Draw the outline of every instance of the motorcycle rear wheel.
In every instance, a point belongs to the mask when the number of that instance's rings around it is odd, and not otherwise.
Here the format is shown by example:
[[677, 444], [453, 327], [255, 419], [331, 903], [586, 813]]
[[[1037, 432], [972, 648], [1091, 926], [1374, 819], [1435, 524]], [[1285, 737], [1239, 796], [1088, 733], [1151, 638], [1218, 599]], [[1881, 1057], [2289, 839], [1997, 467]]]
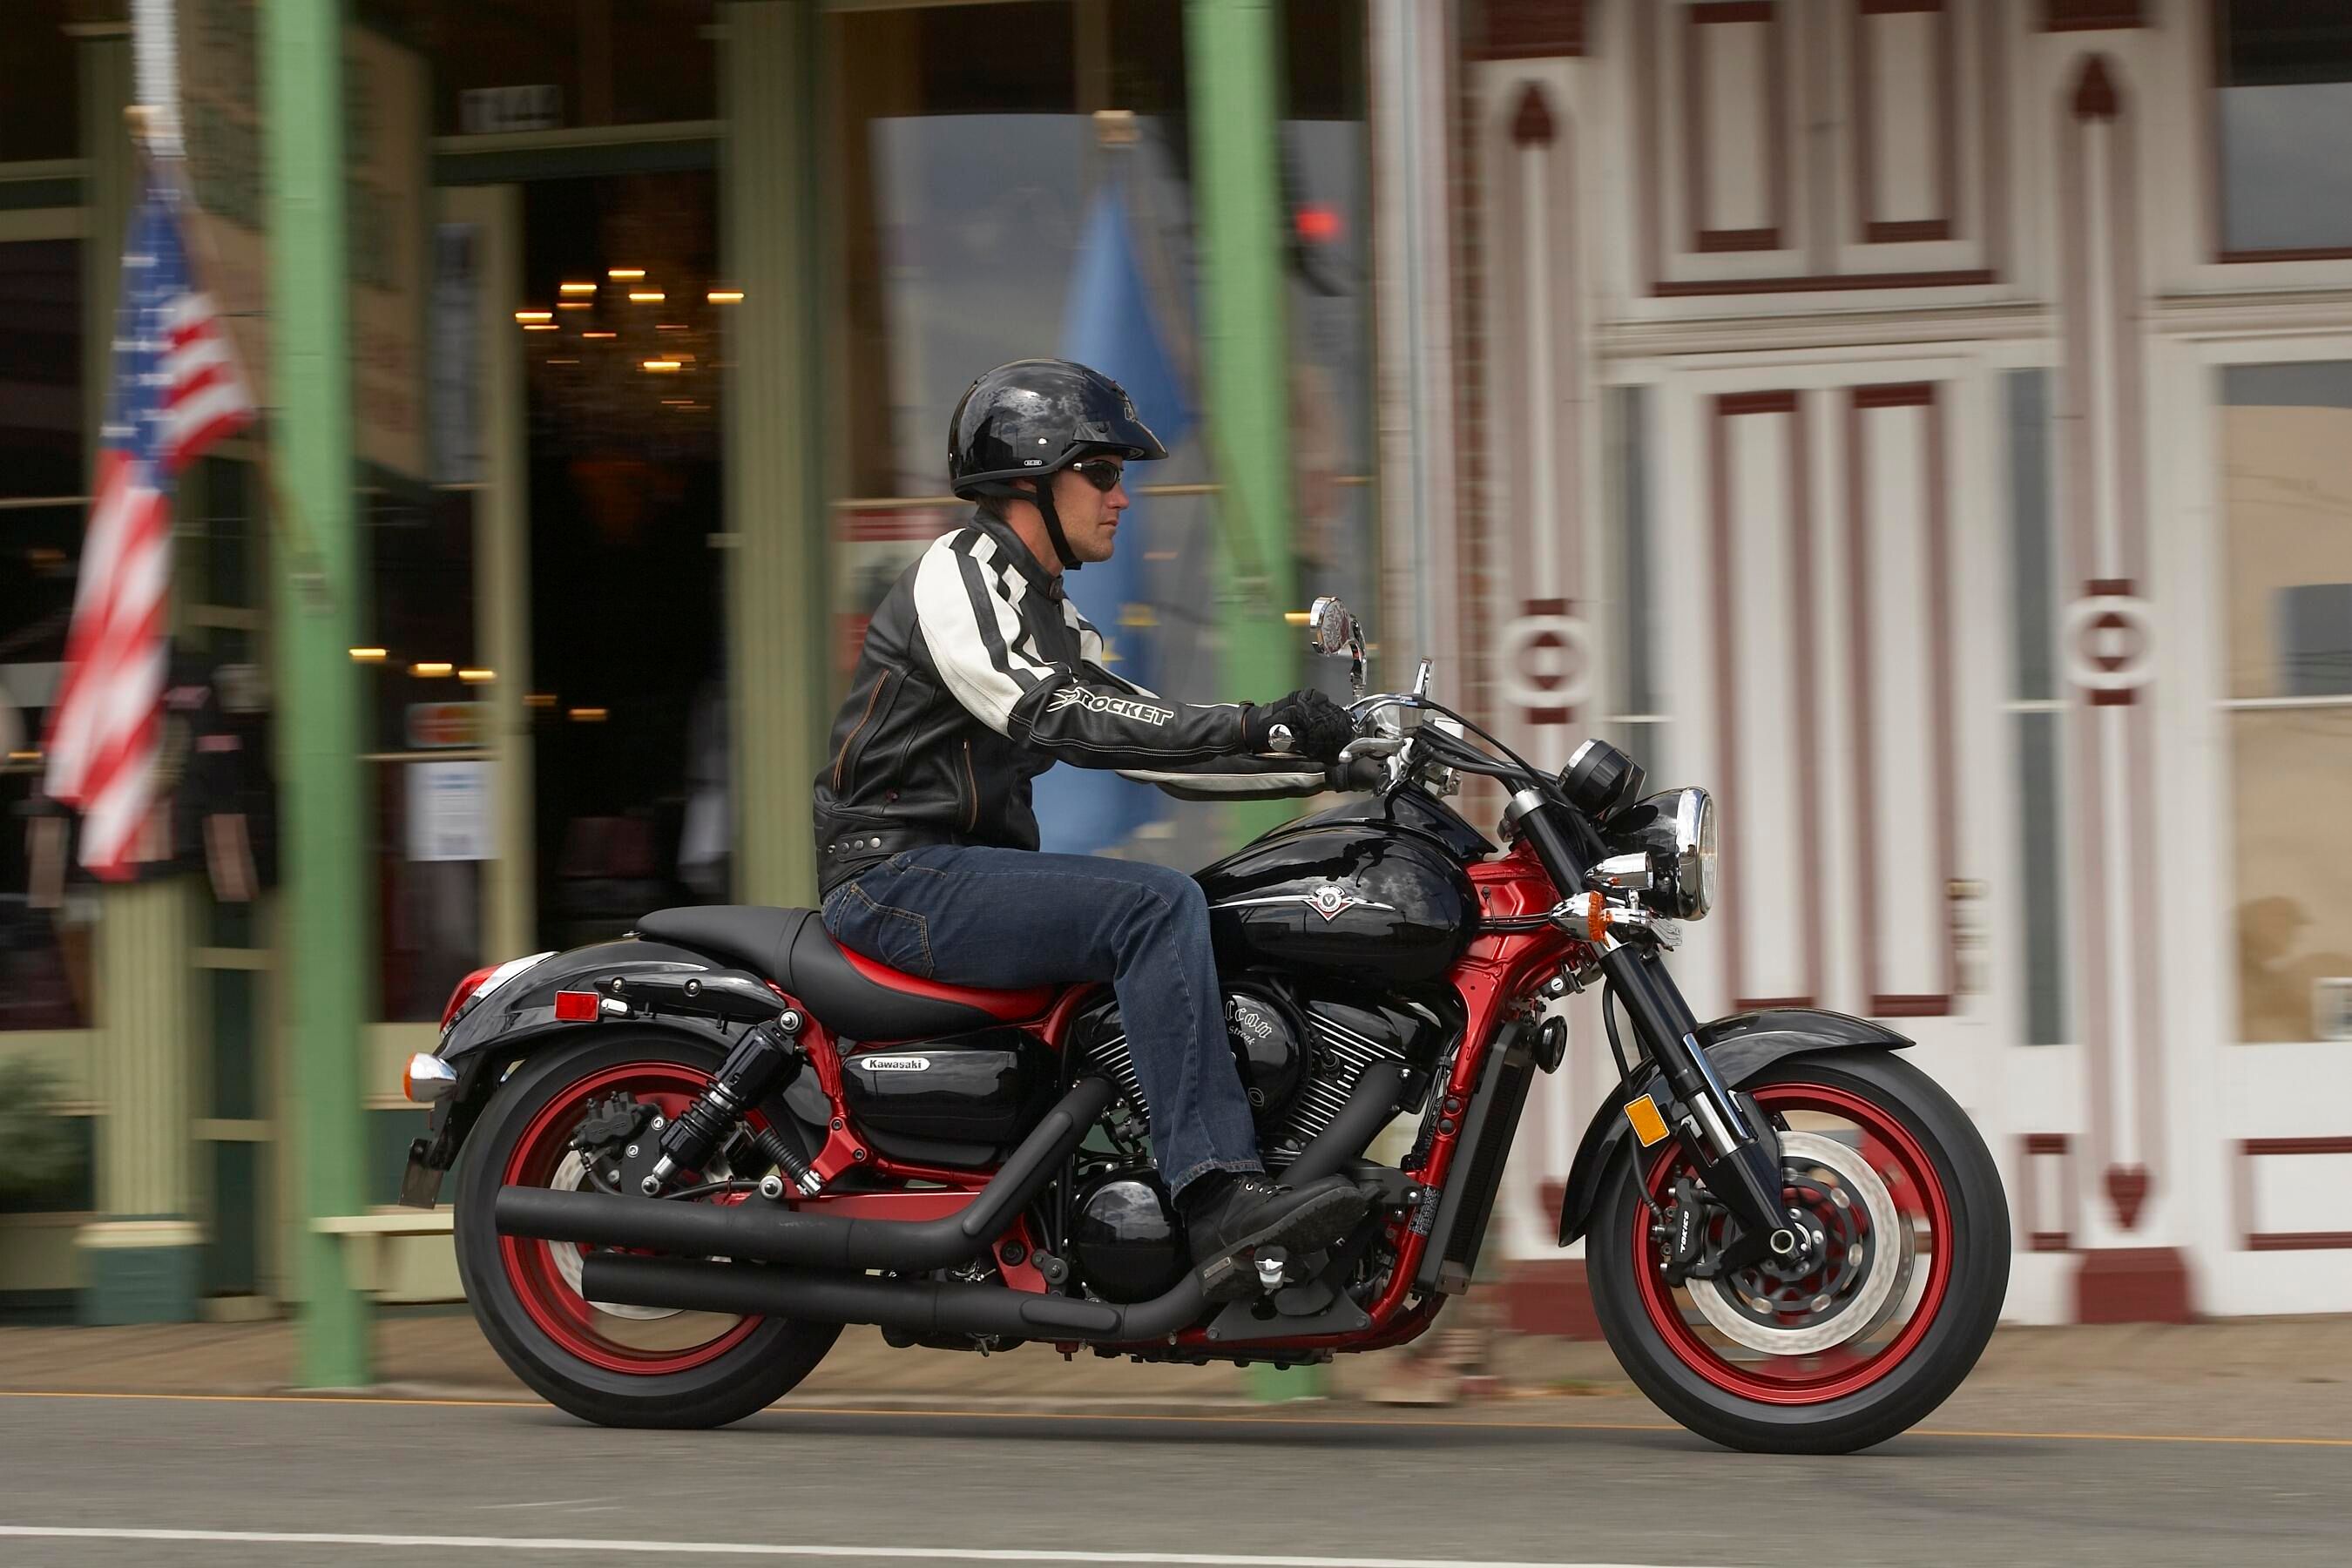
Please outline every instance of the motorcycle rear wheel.
[[819, 1363], [839, 1336], [840, 1324], [603, 1307], [579, 1296], [576, 1246], [499, 1236], [491, 1211], [501, 1184], [574, 1185], [578, 1163], [569, 1145], [591, 1102], [619, 1093], [659, 1105], [673, 1119], [702, 1089], [723, 1058], [719, 1049], [667, 1036], [599, 1030], [595, 1041], [532, 1057], [513, 1071], [486, 1107], [465, 1149], [453, 1214], [457, 1257], [465, 1293], [489, 1343], [520, 1378], [559, 1407], [586, 1421], [615, 1427], [704, 1428], [726, 1425], [765, 1408], [799, 1384]]
[[1871, 1447], [1904, 1432], [1935, 1410], [1973, 1368], [2000, 1318], [2011, 1257], [2008, 1207], [1993, 1160], [1966, 1113], [1922, 1071], [1889, 1056], [1840, 1055], [1785, 1059], [1739, 1087], [1793, 1133], [1783, 1169], [1790, 1203], [1817, 1205], [1825, 1229], [1841, 1233], [1824, 1272], [1784, 1283], [1757, 1273], [1671, 1288], [1661, 1273], [1666, 1249], [1642, 1194], [1667, 1205], [1688, 1158], [1672, 1142], [1649, 1152], [1624, 1145], [1604, 1184], [1586, 1260], [1597, 1318], [1626, 1373], [1666, 1413], [1694, 1432], [1729, 1447], [1756, 1452], [1839, 1454]]

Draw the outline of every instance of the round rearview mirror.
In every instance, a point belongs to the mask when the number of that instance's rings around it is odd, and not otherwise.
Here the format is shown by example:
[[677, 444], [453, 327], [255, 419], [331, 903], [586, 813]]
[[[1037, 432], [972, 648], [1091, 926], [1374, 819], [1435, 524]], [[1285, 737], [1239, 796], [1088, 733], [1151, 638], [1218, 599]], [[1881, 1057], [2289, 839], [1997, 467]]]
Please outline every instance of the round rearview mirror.
[[1327, 595], [1315, 599], [1309, 613], [1310, 640], [1316, 651], [1326, 656], [1339, 656], [1350, 653], [1356, 634], [1352, 615], [1339, 598]]

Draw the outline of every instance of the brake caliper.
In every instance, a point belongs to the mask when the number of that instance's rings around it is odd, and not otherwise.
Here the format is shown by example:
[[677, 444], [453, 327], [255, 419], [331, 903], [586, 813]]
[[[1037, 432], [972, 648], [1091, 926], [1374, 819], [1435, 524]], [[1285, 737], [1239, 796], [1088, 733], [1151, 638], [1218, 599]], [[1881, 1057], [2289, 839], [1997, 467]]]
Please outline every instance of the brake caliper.
[[623, 1184], [636, 1179], [658, 1156], [655, 1139], [647, 1131], [661, 1121], [659, 1108], [619, 1091], [603, 1100], [591, 1102], [588, 1114], [575, 1131], [572, 1146], [580, 1153], [594, 1186], [615, 1194], [633, 1190]]
[[1711, 1279], [1718, 1272], [1720, 1248], [1712, 1241], [1717, 1217], [1724, 1212], [1696, 1182], [1686, 1176], [1675, 1181], [1673, 1198], [1663, 1217], [1665, 1233], [1661, 1241], [1667, 1256], [1662, 1271], [1669, 1286], [1680, 1287], [1692, 1278]]

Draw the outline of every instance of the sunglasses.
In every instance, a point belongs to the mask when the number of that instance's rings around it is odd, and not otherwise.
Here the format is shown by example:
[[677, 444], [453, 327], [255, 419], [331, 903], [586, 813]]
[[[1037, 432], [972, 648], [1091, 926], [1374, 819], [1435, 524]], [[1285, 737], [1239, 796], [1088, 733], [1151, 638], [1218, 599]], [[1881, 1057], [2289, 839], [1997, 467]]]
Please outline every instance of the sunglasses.
[[1070, 465], [1069, 471], [1077, 474], [1099, 492], [1108, 493], [1120, 484], [1124, 475], [1124, 466], [1105, 458], [1082, 461]]

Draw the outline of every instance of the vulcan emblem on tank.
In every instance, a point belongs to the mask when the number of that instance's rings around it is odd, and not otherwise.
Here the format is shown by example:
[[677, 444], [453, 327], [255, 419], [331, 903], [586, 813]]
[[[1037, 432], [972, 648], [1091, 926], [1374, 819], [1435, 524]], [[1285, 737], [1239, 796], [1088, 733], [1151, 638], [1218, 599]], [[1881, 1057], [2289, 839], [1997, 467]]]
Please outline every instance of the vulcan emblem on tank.
[[1360, 898], [1333, 882], [1325, 882], [1307, 892], [1225, 900], [1212, 907], [1220, 909], [1304, 905], [1328, 923], [1351, 909], [1364, 909], [1395, 912], [1394, 905]]

